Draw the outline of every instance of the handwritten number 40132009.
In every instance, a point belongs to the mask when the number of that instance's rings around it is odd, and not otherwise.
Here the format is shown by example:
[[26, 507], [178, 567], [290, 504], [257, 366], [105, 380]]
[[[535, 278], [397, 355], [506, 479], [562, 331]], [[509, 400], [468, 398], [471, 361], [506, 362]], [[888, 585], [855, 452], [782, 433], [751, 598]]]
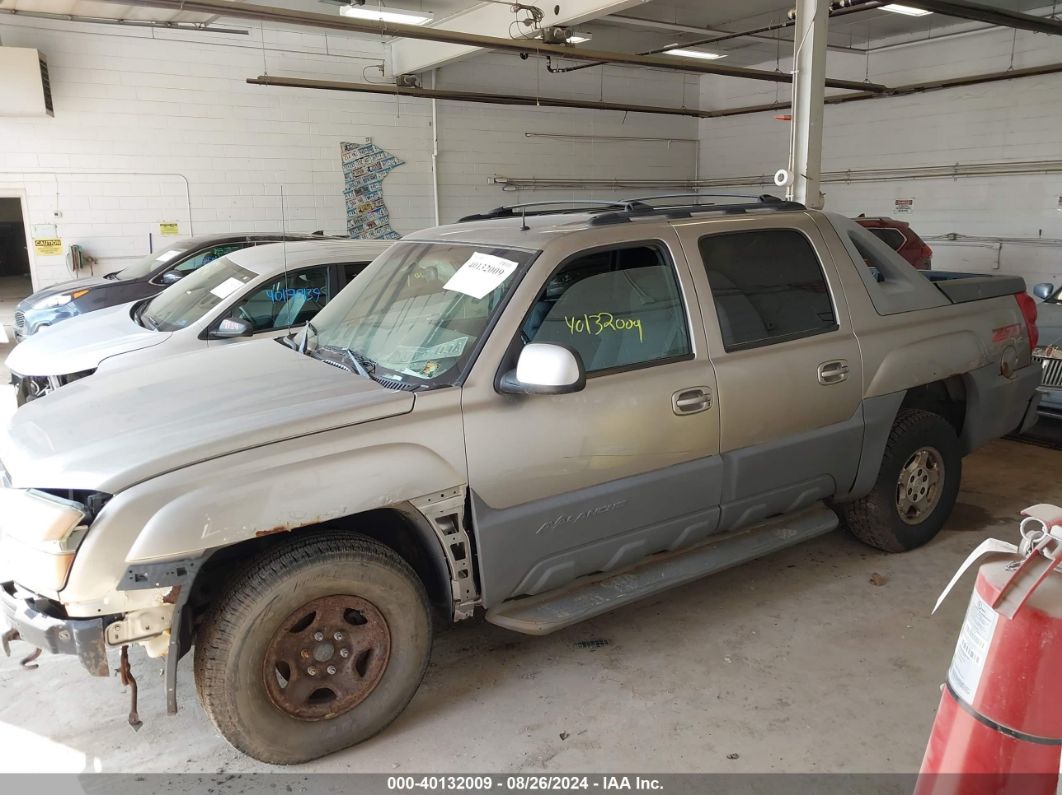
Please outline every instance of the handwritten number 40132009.
[[619, 332], [630, 331], [637, 331], [639, 342], [644, 342], [643, 329], [641, 319], [631, 318], [618, 318], [608, 312], [600, 312], [591, 314], [584, 314], [580, 317], [563, 317], [571, 335], [584, 333], [593, 336], [598, 336], [607, 331]]

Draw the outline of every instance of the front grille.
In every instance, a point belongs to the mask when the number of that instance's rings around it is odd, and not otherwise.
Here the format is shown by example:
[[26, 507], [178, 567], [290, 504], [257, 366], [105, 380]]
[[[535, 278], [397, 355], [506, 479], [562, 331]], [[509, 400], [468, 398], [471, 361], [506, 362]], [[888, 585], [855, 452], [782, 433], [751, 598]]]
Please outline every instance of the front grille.
[[15, 328], [22, 330], [25, 326], [25, 317], [24, 313], [20, 311], [16, 311], [14, 317]]
[[1042, 368], [1042, 386], [1054, 388], [1062, 388], [1062, 359], [1054, 358], [1050, 358], [1034, 357], [1034, 359]]

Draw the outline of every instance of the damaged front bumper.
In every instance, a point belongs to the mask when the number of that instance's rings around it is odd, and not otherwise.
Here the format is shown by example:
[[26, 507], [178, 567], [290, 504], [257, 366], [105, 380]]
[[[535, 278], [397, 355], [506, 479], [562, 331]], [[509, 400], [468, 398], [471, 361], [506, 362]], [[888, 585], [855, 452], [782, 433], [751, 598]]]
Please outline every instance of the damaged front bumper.
[[21, 640], [54, 654], [75, 655], [92, 675], [105, 677], [110, 674], [107, 658], [104, 618], [82, 619], [72, 619], [57, 617], [46, 612], [48, 607], [43, 600], [18, 588], [15, 582], [0, 583], [0, 611], [9, 627], [16, 635], [8, 633], [4, 638]]

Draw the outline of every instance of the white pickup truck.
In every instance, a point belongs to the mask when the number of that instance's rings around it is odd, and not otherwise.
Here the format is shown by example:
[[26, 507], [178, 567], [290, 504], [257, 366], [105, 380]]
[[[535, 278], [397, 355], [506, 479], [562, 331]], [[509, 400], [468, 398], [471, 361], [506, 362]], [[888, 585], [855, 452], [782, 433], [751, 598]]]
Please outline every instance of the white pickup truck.
[[194, 353], [80, 380], [18, 410], [0, 436], [0, 527], [14, 581], [0, 584], [0, 606], [12, 628], [4, 638], [79, 657], [93, 674], [108, 674], [107, 651], [141, 643], [151, 655], [167, 655], [168, 708], [175, 712], [177, 660], [194, 646], [196, 683], [206, 712], [231, 744], [261, 761], [295, 764], [352, 745], [382, 730], [412, 698], [428, 665], [434, 611], [453, 621], [484, 611], [486, 620], [525, 634], [550, 631], [843, 526], [874, 547], [899, 552], [927, 543], [940, 530], [956, 499], [964, 454], [1035, 419], [1040, 368], [1031, 363], [1036, 311], [1019, 278], [917, 272], [869, 231], [842, 217], [765, 197], [752, 203], [717, 205], [636, 200], [572, 209], [506, 208], [405, 238], [379, 257], [296, 336]]

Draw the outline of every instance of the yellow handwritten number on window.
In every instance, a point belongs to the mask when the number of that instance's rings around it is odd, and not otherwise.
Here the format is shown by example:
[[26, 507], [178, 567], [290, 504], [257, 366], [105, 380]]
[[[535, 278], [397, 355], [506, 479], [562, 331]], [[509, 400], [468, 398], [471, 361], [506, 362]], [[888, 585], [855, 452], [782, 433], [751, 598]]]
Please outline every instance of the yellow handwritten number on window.
[[565, 316], [564, 320], [569, 329], [570, 334], [585, 334], [593, 336], [600, 336], [604, 331], [620, 332], [637, 330], [639, 342], [644, 342], [642, 322], [639, 318], [618, 318], [608, 312], [599, 312], [591, 314], [584, 314], [580, 317], [571, 317]]

